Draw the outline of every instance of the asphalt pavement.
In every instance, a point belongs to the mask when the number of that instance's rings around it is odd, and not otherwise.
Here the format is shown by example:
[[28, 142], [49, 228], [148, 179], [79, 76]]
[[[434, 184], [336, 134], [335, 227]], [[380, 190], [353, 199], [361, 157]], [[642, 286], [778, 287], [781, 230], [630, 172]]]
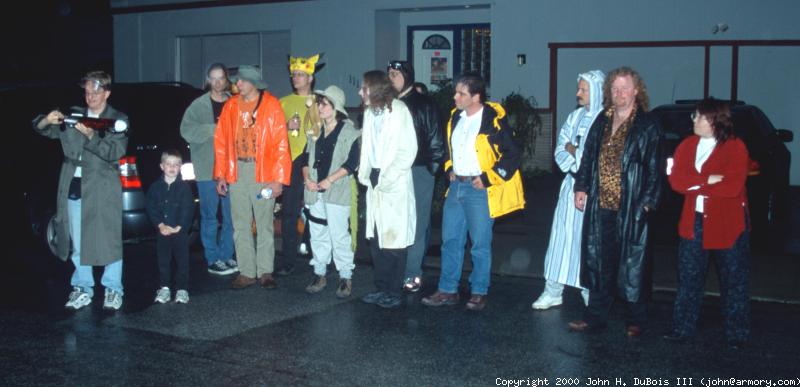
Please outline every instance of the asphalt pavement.
[[372, 290], [372, 269], [362, 250], [354, 276], [354, 295], [341, 301], [335, 297], [336, 270], [329, 269], [328, 286], [321, 294], [307, 295], [303, 289], [314, 277], [306, 261], [297, 259], [298, 270], [289, 277], [279, 277], [276, 291], [252, 287], [238, 291], [228, 288], [233, 277], [207, 274], [201, 252], [193, 250], [189, 305], [153, 305], [157, 284], [155, 250], [152, 242], [126, 246], [124, 260], [125, 304], [119, 313], [103, 312], [101, 294], [98, 290], [91, 306], [74, 313], [62, 308], [69, 289], [70, 264], [62, 263], [21, 239], [3, 255], [4, 270], [0, 271], [0, 385], [256, 385], [422, 385], [426, 386], [543, 385], [712, 385], [763, 378], [784, 385], [800, 385], [800, 298], [795, 278], [799, 278], [798, 255], [753, 252], [752, 291], [752, 340], [744, 349], [734, 350], [725, 347], [714, 274], [709, 274], [708, 292], [696, 340], [677, 344], [660, 338], [668, 330], [675, 284], [674, 245], [655, 245], [654, 289], [647, 328], [641, 338], [626, 338], [622, 310], [617, 304], [612, 311], [609, 329], [599, 334], [572, 333], [565, 323], [580, 318], [583, 308], [578, 291], [567, 290], [564, 305], [545, 311], [534, 311], [529, 306], [542, 289], [541, 268], [557, 187], [543, 179], [535, 194], [529, 193], [529, 209], [507, 220], [499, 221], [495, 231], [493, 274], [487, 309], [478, 313], [466, 311], [463, 304], [469, 292], [463, 289], [461, 305], [437, 308], [421, 306], [419, 299], [435, 290], [438, 273], [437, 230], [427, 259], [423, 290], [405, 296], [402, 308], [386, 310], [360, 302], [359, 297]]

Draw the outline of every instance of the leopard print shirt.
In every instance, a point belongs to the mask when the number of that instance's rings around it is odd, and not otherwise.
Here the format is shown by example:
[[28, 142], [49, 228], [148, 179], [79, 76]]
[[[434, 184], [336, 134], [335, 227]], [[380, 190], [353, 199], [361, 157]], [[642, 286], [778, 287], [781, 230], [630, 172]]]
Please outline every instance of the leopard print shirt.
[[626, 137], [630, 127], [636, 114], [635, 109], [612, 136], [613, 111], [606, 124], [603, 135], [598, 167], [599, 171], [600, 188], [599, 193], [599, 204], [601, 208], [616, 211], [620, 209], [621, 189], [622, 157], [624, 150]]

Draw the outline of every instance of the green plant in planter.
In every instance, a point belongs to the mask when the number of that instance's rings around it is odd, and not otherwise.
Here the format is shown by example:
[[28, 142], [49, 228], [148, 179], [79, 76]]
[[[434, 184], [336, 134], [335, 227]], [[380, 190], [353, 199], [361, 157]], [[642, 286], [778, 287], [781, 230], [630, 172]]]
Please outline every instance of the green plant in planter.
[[[438, 89], [429, 93], [430, 96], [437, 105], [440, 119], [440, 126], [442, 129], [442, 133], [446, 138], [446, 126], [450, 116], [451, 111], [454, 107], [453, 97], [455, 93], [455, 89], [452, 80], [446, 80], [437, 84]], [[448, 186], [448, 183], [444, 174], [440, 170], [436, 177], [434, 188], [431, 216], [431, 221], [433, 225], [438, 226], [441, 224], [443, 206], [445, 197], [444, 195]]]
[[443, 129], [444, 134], [444, 129], [449, 119], [451, 110], [455, 107], [453, 98], [455, 94], [455, 89], [452, 80], [446, 80], [437, 83], [438, 89], [429, 93], [429, 95], [434, 101], [437, 107], [440, 118], [440, 124]]
[[501, 105], [505, 108], [509, 122], [513, 130], [513, 137], [522, 150], [524, 155], [528, 157], [535, 155], [535, 147], [538, 136], [542, 134], [542, 122], [541, 117], [536, 109], [537, 103], [534, 97], [525, 97], [517, 93], [513, 92], [502, 100]]

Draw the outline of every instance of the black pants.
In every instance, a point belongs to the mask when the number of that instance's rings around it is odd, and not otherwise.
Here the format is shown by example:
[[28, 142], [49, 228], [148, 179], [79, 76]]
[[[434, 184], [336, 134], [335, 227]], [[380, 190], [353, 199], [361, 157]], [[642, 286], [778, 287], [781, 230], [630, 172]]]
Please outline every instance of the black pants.
[[[599, 285], [597, 289], [590, 289], [588, 306], [585, 312], [584, 320], [591, 325], [598, 326], [605, 326], [614, 300], [614, 295], [617, 289], [617, 278], [621, 257], [621, 240], [617, 224], [618, 220], [618, 211], [607, 210], [600, 208], [599, 213], [602, 226], [601, 248], [602, 260]], [[646, 322], [647, 308], [645, 303], [641, 299], [636, 302], [627, 302], [626, 319], [626, 324], [643, 326]]]
[[175, 285], [176, 289], [188, 290], [189, 264], [189, 249], [187, 232], [182, 229], [179, 233], [168, 236], [164, 236], [159, 233], [156, 240], [156, 247], [159, 267], [160, 283], [160, 287], [170, 287], [172, 274], [171, 266], [173, 254], [176, 262]]
[[281, 226], [282, 252], [281, 256], [276, 255], [275, 260], [275, 268], [278, 270], [289, 265], [293, 265], [297, 256], [299, 241], [298, 243], [297, 223], [303, 201], [303, 196], [304, 186], [300, 156], [292, 162], [291, 182], [289, 186], [285, 186], [282, 194], [281, 215]]
[[374, 231], [375, 237], [370, 240], [370, 247], [374, 269], [374, 283], [378, 291], [400, 296], [404, 278], [407, 254], [407, 248], [397, 249], [380, 249], [378, 240], [379, 236], [377, 228]]
[[679, 281], [673, 316], [673, 329], [678, 335], [689, 336], [694, 334], [702, 305], [709, 253], [713, 252], [716, 259], [721, 295], [721, 306], [724, 319], [725, 335], [728, 340], [744, 341], [749, 338], [750, 328], [749, 277], [750, 268], [749, 237], [747, 230], [743, 232], [729, 249], [707, 250], [703, 248], [703, 214], [695, 214], [694, 239], [681, 239], [679, 247], [678, 276]]

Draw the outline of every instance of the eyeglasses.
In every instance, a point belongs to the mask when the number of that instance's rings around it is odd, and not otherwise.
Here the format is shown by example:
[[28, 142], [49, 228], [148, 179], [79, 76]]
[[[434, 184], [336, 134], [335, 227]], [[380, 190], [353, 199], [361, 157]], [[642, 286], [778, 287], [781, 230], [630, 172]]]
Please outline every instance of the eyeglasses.
[[691, 121], [695, 121], [703, 117], [701, 113], [700, 115], [697, 111], [695, 111], [690, 114]]
[[304, 72], [294, 72], [290, 74], [290, 77], [293, 78], [307, 77], [310, 75]]

